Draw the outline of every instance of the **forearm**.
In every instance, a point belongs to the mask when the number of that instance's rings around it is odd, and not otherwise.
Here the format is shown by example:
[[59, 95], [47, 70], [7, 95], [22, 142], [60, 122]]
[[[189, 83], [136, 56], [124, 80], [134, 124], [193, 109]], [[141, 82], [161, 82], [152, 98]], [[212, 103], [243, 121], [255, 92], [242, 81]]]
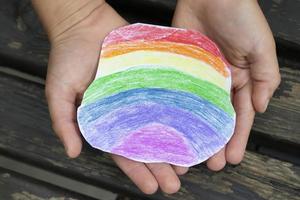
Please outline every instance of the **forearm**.
[[51, 40], [61, 34], [86, 18], [97, 9], [104, 5], [105, 1], [103, 0], [55, 0], [32, 0], [32, 3], [50, 39]]

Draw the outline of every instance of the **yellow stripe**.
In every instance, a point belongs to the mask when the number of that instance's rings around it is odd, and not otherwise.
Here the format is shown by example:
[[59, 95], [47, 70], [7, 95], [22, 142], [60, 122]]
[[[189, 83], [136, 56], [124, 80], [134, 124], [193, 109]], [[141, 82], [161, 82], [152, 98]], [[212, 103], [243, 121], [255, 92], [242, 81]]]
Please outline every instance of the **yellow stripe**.
[[139, 50], [147, 51], [149, 50], [154, 51], [174, 53], [191, 57], [205, 62], [209, 64], [224, 76], [227, 77], [229, 73], [228, 72], [226, 65], [221, 58], [214, 55], [208, 51], [205, 50], [200, 47], [192, 45], [184, 44], [173, 42], [149, 41], [135, 41], [131, 42], [124, 42], [113, 45], [106, 46], [102, 50], [101, 57], [111, 57], [120, 55], [135, 51], [141, 51]]
[[218, 86], [226, 91], [230, 92], [231, 82], [230, 76], [226, 78], [223, 76], [210, 65], [200, 60], [185, 56], [172, 53], [165, 52], [147, 51], [137, 51], [117, 56], [106, 58], [101, 57], [100, 60], [96, 78], [101, 77], [112, 74], [117, 72], [126, 70], [132, 67], [135, 67], [149, 65], [149, 67], [156, 67], [160, 68], [165, 67], [171, 68], [210, 82]]

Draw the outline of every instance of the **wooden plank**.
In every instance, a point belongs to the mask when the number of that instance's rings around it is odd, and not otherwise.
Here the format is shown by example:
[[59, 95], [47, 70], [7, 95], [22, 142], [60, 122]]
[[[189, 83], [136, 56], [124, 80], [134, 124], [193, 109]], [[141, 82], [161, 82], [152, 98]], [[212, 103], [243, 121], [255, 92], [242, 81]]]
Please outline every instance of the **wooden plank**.
[[296, 66], [291, 63], [286, 63], [281, 60], [281, 69], [282, 81], [279, 87], [275, 92], [271, 100], [267, 110], [264, 114], [256, 114], [249, 143], [255, 145], [255, 151], [283, 160], [295, 163], [300, 164], [300, 156], [299, 158], [300, 147], [300, 81], [299, 77], [300, 73], [300, 63]]
[[0, 167], [0, 199], [7, 200], [13, 199], [14, 200], [45, 200], [49, 199], [56, 200], [72, 200], [70, 199], [77, 200], [93, 200], [90, 198], [70, 192], [49, 184], [39, 181], [30, 178], [19, 174], [9, 170]]
[[152, 196], [144, 196], [113, 163], [107, 154], [102, 154], [100, 151], [92, 149], [86, 144], [80, 157], [76, 159], [69, 159], [64, 156], [64, 150], [62, 146], [51, 130], [44, 94], [43, 85], [38, 84], [0, 72], [0, 117], [1, 121], [0, 128], [0, 153], [10, 156], [68, 177], [119, 192], [150, 199], [184, 199], [188, 200], [199, 199], [270, 199], [300, 199], [300, 167], [287, 162], [284, 162], [264, 156], [249, 152], [246, 153], [246, 157], [242, 164], [236, 167], [228, 166], [224, 171], [217, 173], [210, 172], [202, 165], [192, 168], [189, 173], [181, 178], [182, 182], [182, 188], [176, 195], [168, 195], [160, 193]]
[[9, 64], [9, 65], [24, 71], [41, 76], [45, 76], [46, 72], [46, 68], [48, 59], [49, 45], [47, 38], [43, 30], [41, 25], [37, 19], [36, 15], [32, 8], [29, 0], [19, 1], [21, 0], [12, 0], [10, 1], [0, 0], [0, 25], [1, 29], [0, 34], [0, 64]]
[[[40, 187], [46, 187], [50, 190], [54, 192], [64, 191], [69, 194], [73, 194], [73, 198], [75, 196], [74, 192], [81, 199], [85, 199], [90, 200], [88, 199], [109, 200], [116, 200], [117, 194], [111, 192], [95, 186], [68, 178], [62, 175], [57, 174], [35, 166], [12, 158], [4, 156], [0, 154], [0, 168], [7, 169], [21, 175], [28, 177], [23, 181], [26, 185], [31, 187], [30, 184], [26, 184], [26, 181], [32, 183], [34, 179], [34, 183], [39, 183], [43, 186]], [[19, 189], [22, 185], [18, 188], [16, 184], [16, 186], [11, 189]], [[52, 185], [57, 187], [47, 187]]]
[[273, 1], [267, 0], [269, 1], [259, 1], [262, 9], [269, 23], [275, 37], [289, 42], [291, 45], [296, 46], [299, 50], [300, 48], [300, 11], [299, 13], [300, 7], [300, 0], [271, 0]]
[[267, 110], [264, 114], [257, 114], [255, 120], [253, 129], [258, 132], [271, 136], [278, 140], [283, 140], [300, 145], [300, 81], [300, 70], [283, 67], [281, 68], [282, 82], [272, 98]]

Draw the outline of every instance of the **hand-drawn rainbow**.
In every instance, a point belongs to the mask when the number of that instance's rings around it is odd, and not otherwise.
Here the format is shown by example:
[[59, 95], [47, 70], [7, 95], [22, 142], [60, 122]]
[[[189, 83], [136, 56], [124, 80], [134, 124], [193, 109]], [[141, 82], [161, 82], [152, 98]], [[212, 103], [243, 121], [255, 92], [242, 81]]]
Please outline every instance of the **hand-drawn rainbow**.
[[231, 74], [226, 61], [215, 43], [197, 31], [142, 24], [133, 24], [112, 31], [105, 39], [103, 43], [97, 74], [95, 79], [85, 92], [82, 103], [78, 110], [78, 124], [83, 135], [89, 144], [98, 149], [120, 155], [136, 161], [147, 162], [165, 162], [180, 166], [191, 166], [199, 163], [207, 159], [224, 147], [231, 137], [235, 126], [235, 113], [230, 100]]

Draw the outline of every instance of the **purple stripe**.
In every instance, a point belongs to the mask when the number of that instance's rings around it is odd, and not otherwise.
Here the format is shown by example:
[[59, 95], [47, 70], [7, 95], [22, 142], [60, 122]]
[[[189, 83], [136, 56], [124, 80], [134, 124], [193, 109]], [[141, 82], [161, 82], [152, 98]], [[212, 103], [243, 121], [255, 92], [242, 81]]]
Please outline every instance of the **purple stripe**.
[[157, 123], [172, 127], [183, 134], [186, 139], [190, 142], [192, 147], [197, 153], [206, 155], [214, 153], [218, 149], [225, 143], [224, 139], [211, 129], [203, 120], [191, 113], [184, 110], [149, 102], [143, 102], [145, 103], [133, 104], [117, 109], [110, 113], [96, 120], [89, 124], [86, 124], [83, 134], [89, 143], [93, 146], [109, 152], [118, 143], [126, 138], [130, 132], [151, 123]]

